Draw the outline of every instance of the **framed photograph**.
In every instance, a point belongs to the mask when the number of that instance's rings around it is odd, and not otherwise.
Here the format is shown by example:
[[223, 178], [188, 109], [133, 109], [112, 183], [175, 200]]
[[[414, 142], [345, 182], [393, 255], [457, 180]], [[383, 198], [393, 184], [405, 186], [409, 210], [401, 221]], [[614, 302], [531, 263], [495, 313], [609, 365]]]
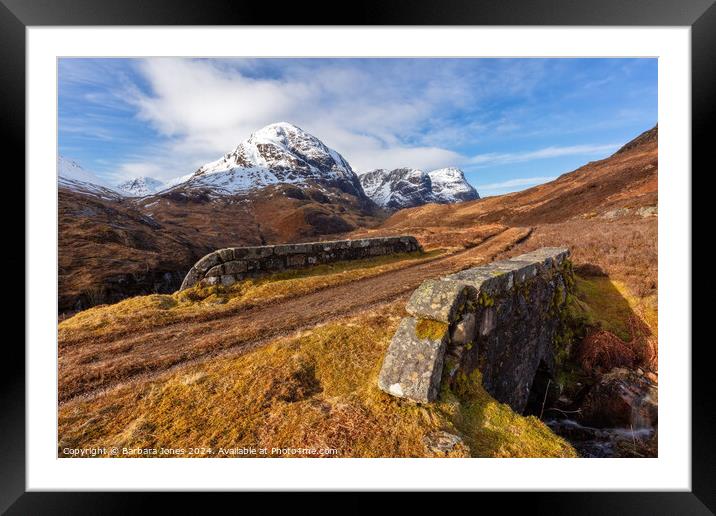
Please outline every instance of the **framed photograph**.
[[711, 1], [653, 2], [454, 2], [356, 6], [355, 18], [314, 20], [296, 5], [280, 12], [252, 4], [249, 15], [222, 1], [212, 6], [69, 1], [45, 3], [1, 0], [3, 137], [19, 159], [10, 176], [25, 195], [25, 342], [8, 344], [10, 370], [3, 380], [3, 509], [12, 514], [67, 512], [127, 512], [131, 498], [91, 491], [532, 491], [531, 506], [572, 514], [581, 506], [600, 513], [616, 506], [631, 514], [709, 514], [714, 511], [712, 397], [691, 333], [691, 170], [706, 154], [705, 128], [713, 116], [716, 10]]

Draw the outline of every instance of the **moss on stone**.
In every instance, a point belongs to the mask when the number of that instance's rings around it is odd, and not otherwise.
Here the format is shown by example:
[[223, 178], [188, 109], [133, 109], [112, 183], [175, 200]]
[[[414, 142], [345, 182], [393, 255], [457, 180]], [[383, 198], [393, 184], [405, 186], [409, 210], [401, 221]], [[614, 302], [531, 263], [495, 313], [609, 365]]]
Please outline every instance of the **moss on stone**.
[[494, 299], [486, 292], [482, 290], [481, 289], [478, 299], [478, 304], [481, 306], [485, 307], [489, 307], [494, 305]]
[[483, 387], [481, 371], [476, 369], [468, 375], [463, 372], [458, 372], [452, 386], [447, 386], [444, 381], [440, 399], [436, 408], [442, 413], [449, 417], [456, 430], [463, 436], [470, 449], [470, 456], [477, 457], [576, 457], [577, 453], [571, 445], [562, 438], [554, 434], [544, 423], [534, 416], [526, 417], [516, 413], [506, 404], [497, 402]]
[[416, 324], [416, 334], [419, 339], [440, 340], [444, 337], [448, 329], [448, 324], [443, 322], [426, 319], [419, 319]]

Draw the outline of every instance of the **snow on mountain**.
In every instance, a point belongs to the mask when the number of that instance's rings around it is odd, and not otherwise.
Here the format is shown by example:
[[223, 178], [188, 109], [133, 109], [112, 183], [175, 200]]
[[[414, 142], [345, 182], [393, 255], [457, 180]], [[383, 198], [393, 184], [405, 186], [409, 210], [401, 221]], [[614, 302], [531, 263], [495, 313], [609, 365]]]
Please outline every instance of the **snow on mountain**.
[[58, 156], [57, 161], [58, 187], [67, 189], [81, 193], [92, 195], [107, 199], [116, 199], [121, 196], [116, 190], [93, 173], [84, 169], [76, 162], [63, 156]]
[[463, 171], [454, 167], [448, 167], [428, 172], [432, 185], [432, 191], [436, 198], [438, 203], [450, 203], [480, 199], [479, 195], [475, 188], [466, 181]]
[[469, 200], [480, 199], [477, 191], [465, 180], [463, 172], [459, 169], [452, 167], [427, 172], [411, 168], [401, 168], [392, 170], [378, 169], [364, 173], [359, 176], [363, 189], [372, 200], [382, 207], [393, 210], [421, 205], [429, 203], [453, 203]]
[[358, 177], [344, 158], [337, 152], [329, 148], [318, 139], [294, 125], [284, 122], [271, 124], [256, 131], [246, 140], [240, 143], [234, 150], [215, 161], [208, 163], [201, 167], [183, 184], [190, 188], [210, 188], [227, 194], [242, 193], [274, 184], [289, 183], [299, 186], [306, 185], [308, 181], [318, 182], [325, 186], [334, 186], [349, 194], [364, 197]]
[[432, 202], [436, 202], [432, 192], [431, 180], [428, 174], [422, 170], [410, 168], [400, 168], [392, 170], [379, 169], [367, 172], [359, 176], [361, 184], [367, 196], [380, 206], [390, 209], [398, 209], [416, 206]]
[[127, 197], [141, 197], [156, 193], [166, 188], [165, 183], [150, 177], [138, 177], [118, 184], [116, 188]]

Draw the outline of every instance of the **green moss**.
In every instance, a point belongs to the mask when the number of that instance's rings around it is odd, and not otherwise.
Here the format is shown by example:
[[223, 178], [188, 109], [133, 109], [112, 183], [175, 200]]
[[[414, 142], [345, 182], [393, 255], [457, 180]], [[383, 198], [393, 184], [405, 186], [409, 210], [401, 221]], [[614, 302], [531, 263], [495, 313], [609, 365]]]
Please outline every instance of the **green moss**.
[[421, 319], [417, 321], [416, 328], [416, 334], [419, 339], [440, 340], [444, 337], [448, 329], [448, 324], [443, 322], [426, 319]]
[[576, 294], [580, 301], [585, 318], [589, 319], [589, 324], [611, 332], [626, 342], [631, 339], [630, 320], [634, 311], [623, 295], [608, 277], [597, 277], [583, 278], [575, 275]]
[[481, 290], [477, 301], [479, 305], [485, 307], [489, 307], [494, 305], [494, 299], [486, 292], [482, 290]]
[[451, 387], [446, 386], [444, 381], [440, 399], [436, 408], [449, 417], [456, 430], [463, 436], [470, 449], [470, 454], [475, 457], [577, 457], [576, 452], [568, 442], [557, 436], [541, 421], [533, 416], [525, 417], [514, 412], [508, 405], [497, 402], [483, 387], [481, 372], [477, 369], [468, 375], [463, 372], [458, 373]]
[[562, 274], [564, 280], [567, 287], [568, 291], [572, 291], [575, 284], [573, 268], [573, 264], [570, 259], [565, 259], [560, 267]]

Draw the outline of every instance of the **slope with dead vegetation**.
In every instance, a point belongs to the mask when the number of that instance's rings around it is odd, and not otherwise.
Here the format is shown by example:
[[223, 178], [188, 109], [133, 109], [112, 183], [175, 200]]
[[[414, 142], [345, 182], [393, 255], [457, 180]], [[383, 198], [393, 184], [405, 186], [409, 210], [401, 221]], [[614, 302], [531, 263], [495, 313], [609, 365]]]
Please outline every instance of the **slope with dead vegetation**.
[[[393, 303], [355, 316], [337, 320], [293, 337], [280, 338], [241, 356], [222, 358], [187, 367], [168, 375], [121, 386], [100, 397], [70, 401], [60, 406], [58, 455], [67, 456], [66, 448], [96, 447], [137, 449], [184, 448], [183, 456], [222, 456], [219, 450], [244, 447], [263, 448], [294, 448], [324, 450], [324, 456], [353, 457], [422, 457], [427, 456], [478, 457], [575, 457], [573, 448], [534, 417], [522, 417], [490, 397], [482, 388], [478, 377], [464, 380], [458, 392], [445, 392], [441, 403], [420, 407], [389, 396], [377, 389], [376, 380], [384, 352], [402, 314], [402, 303]], [[451, 445], [440, 449], [433, 444], [436, 437], [451, 435]], [[322, 456], [305, 451], [291, 456]], [[198, 454], [187, 451], [198, 448]]]
[[[254, 346], [276, 337], [399, 298], [405, 298], [427, 277], [434, 277], [489, 261], [497, 254], [505, 251], [529, 235], [529, 228], [511, 228], [485, 239], [482, 244], [469, 249], [331, 287], [314, 289], [301, 295], [287, 297], [280, 301], [237, 310], [218, 311], [187, 307], [186, 311], [196, 315], [162, 324], [160, 320], [181, 314], [155, 316], [160, 307], [151, 304], [143, 307], [139, 303], [128, 310], [121, 304], [96, 309], [85, 317], [80, 314], [62, 323], [59, 344], [59, 399], [63, 401], [126, 381], [136, 376], [154, 373], [190, 361], [208, 357], [229, 350]], [[300, 278], [284, 286], [285, 290], [305, 287]], [[128, 313], [136, 323], [127, 334]], [[263, 292], [271, 296], [270, 283]], [[171, 304], [166, 304], [165, 311], [171, 312]]]

